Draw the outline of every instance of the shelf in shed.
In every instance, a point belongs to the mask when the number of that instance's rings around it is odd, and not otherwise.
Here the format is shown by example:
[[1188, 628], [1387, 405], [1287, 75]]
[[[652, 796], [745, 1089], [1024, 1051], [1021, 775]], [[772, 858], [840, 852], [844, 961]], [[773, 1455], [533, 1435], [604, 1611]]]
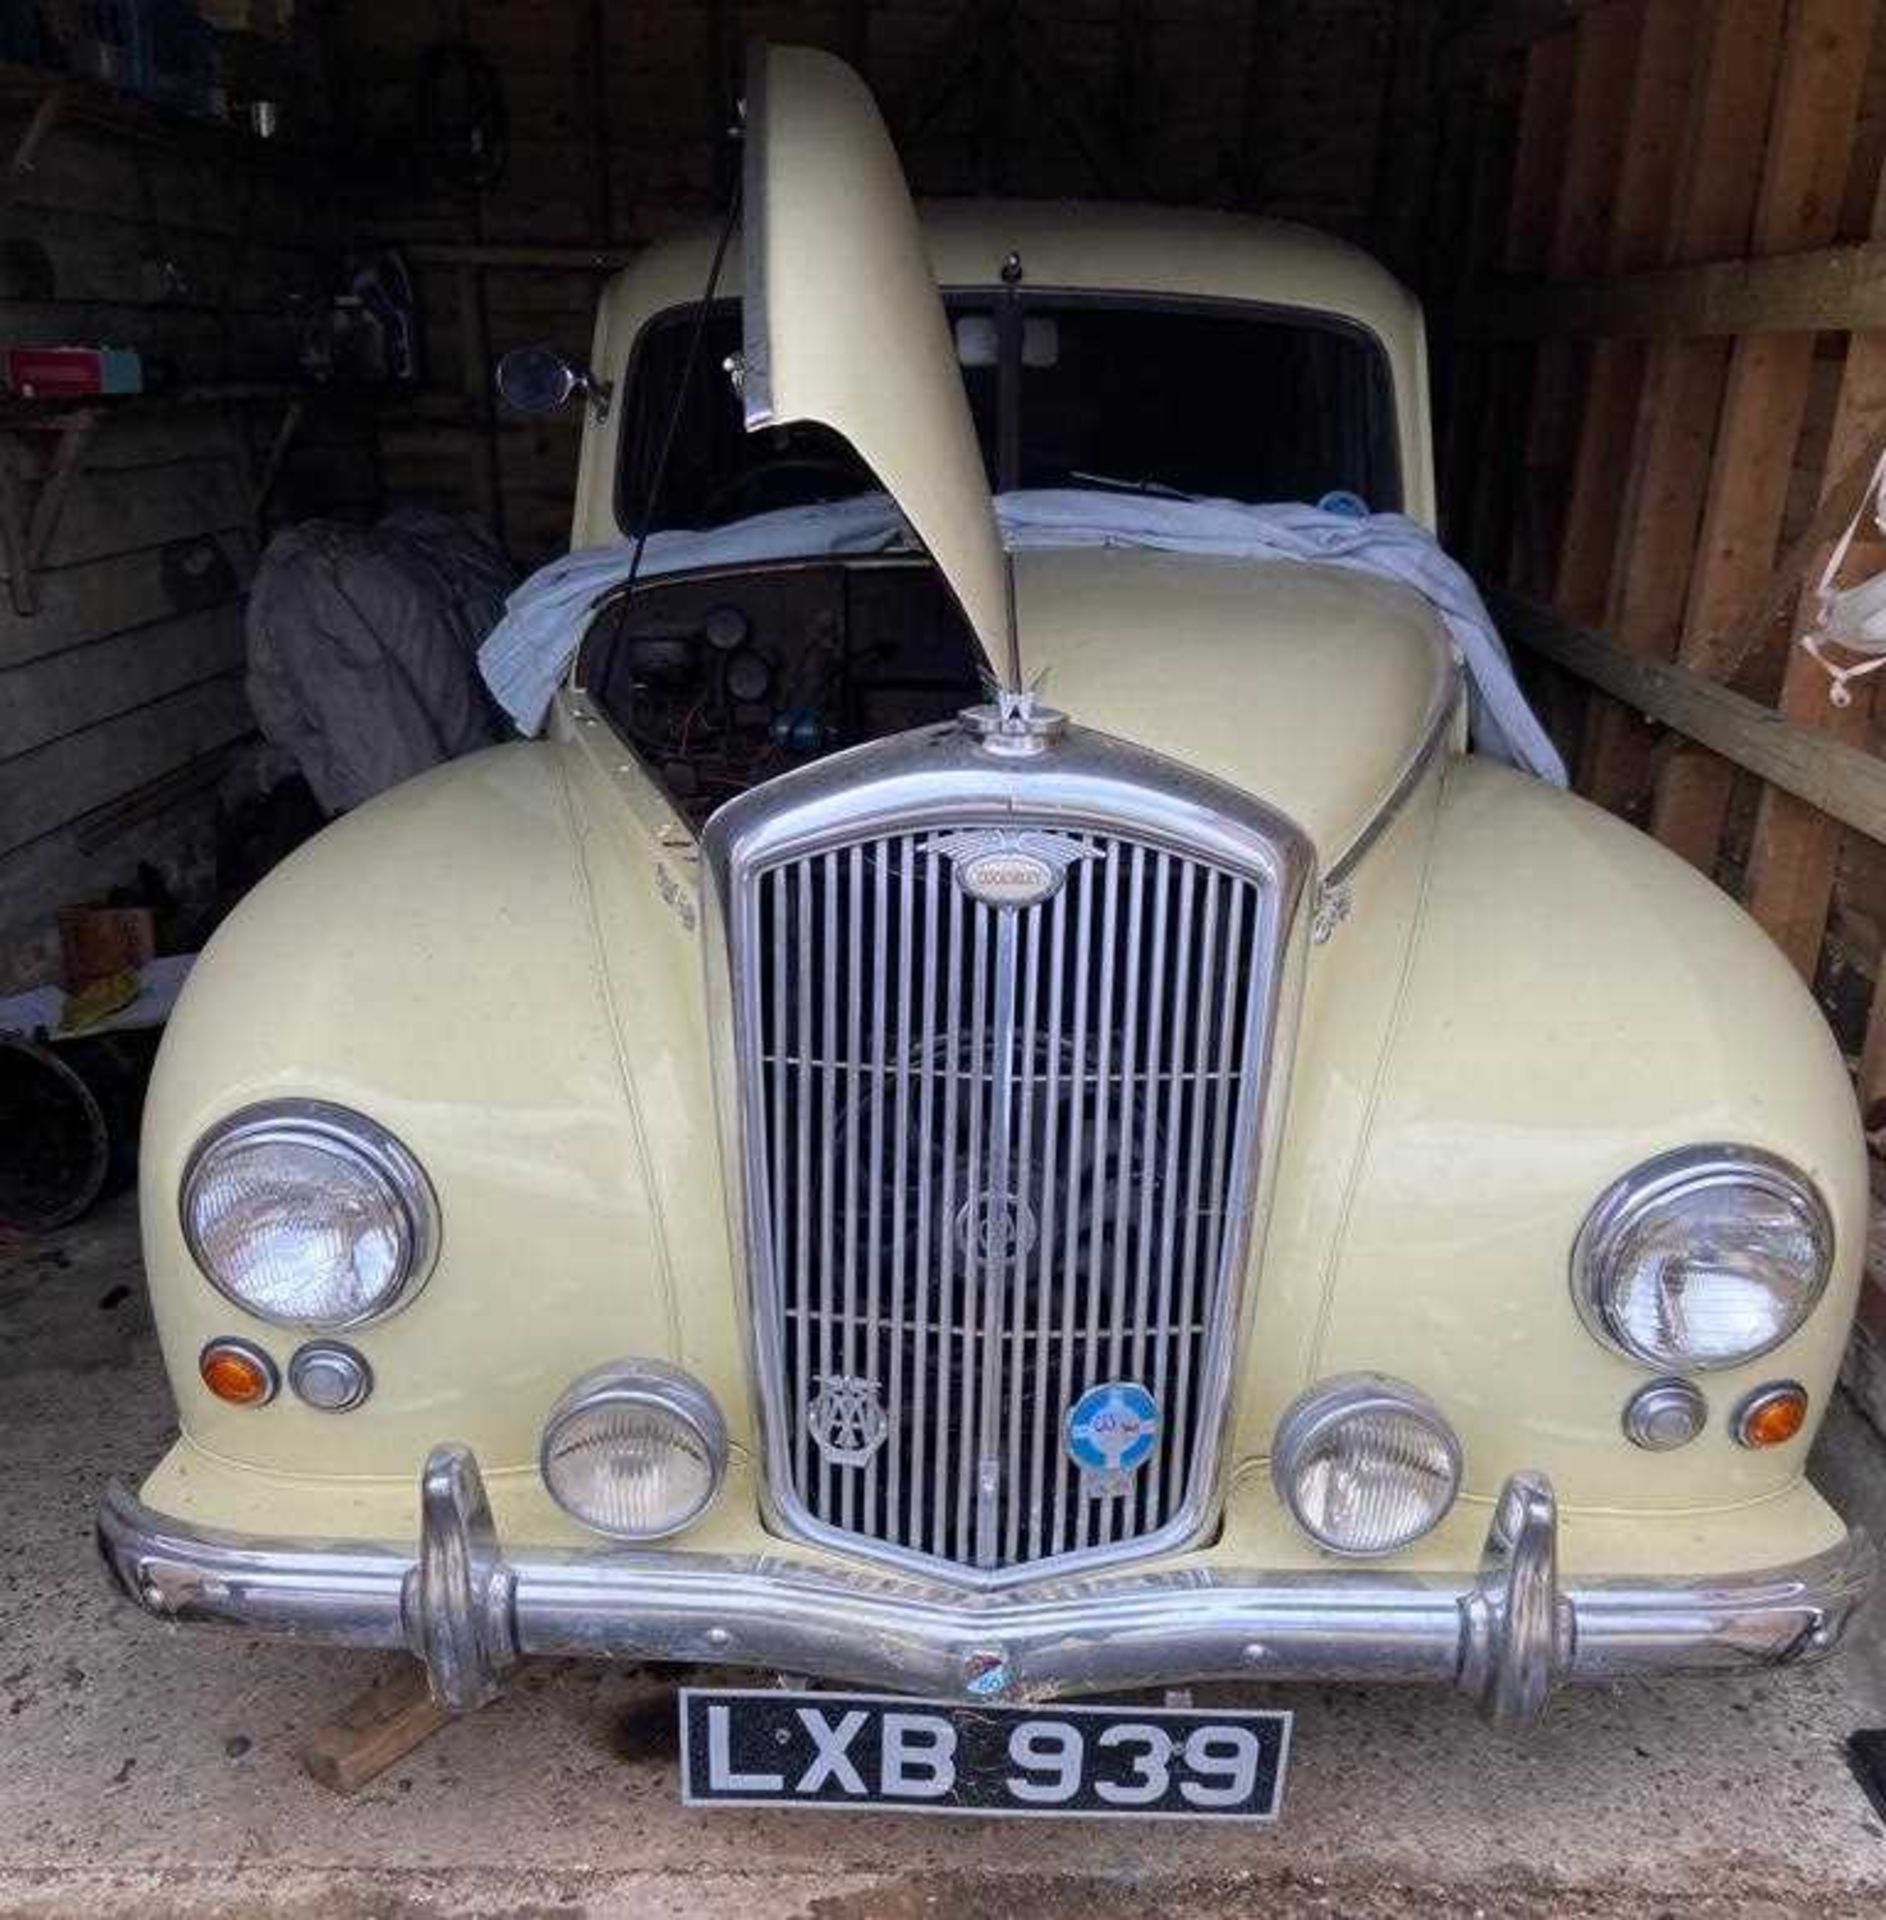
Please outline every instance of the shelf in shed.
[[84, 450], [92, 435], [110, 419], [205, 406], [283, 403], [283, 414], [259, 469], [250, 464], [248, 514], [259, 531], [261, 515], [309, 401], [377, 398], [390, 389], [367, 386], [329, 386], [300, 383], [235, 382], [196, 385], [147, 393], [30, 400], [0, 393], [0, 431], [56, 434], [49, 470], [28, 504], [23, 483], [0, 469], [0, 556], [5, 559], [12, 608], [20, 617], [31, 617], [39, 608], [38, 579], [69, 495], [81, 472]]
[[21, 175], [31, 171], [39, 147], [59, 125], [84, 125], [110, 137], [286, 171], [327, 175], [351, 156], [349, 148], [299, 137], [264, 139], [231, 123], [193, 116], [131, 95], [89, 77], [0, 62], [0, 108], [26, 109], [30, 116], [0, 175], [0, 205], [5, 205]]

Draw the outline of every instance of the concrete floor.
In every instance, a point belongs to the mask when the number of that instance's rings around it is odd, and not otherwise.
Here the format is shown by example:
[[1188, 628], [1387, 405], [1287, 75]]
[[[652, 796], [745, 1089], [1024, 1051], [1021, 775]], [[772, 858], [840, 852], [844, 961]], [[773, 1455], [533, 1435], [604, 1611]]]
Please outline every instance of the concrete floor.
[[[495, 1708], [449, 1727], [373, 1787], [345, 1802], [310, 1783], [294, 1760], [299, 1740], [389, 1662], [156, 1626], [114, 1599], [92, 1561], [89, 1504], [108, 1475], [140, 1472], [168, 1439], [170, 1417], [137, 1269], [130, 1208], [122, 1202], [53, 1242], [0, 1249], [0, 1701], [0, 1918], [134, 1906], [140, 1914], [632, 1914], [950, 1920], [950, 1916], [1154, 1911], [1164, 1920], [1261, 1912], [1465, 1916], [1873, 1914], [1886, 1910], [1886, 1833], [1848, 1772], [1841, 1743], [1854, 1728], [1886, 1725], [1886, 1635], [1879, 1619], [1840, 1660], [1810, 1672], [1566, 1695], [1531, 1744], [1501, 1744], [1454, 1698], [1412, 1691], [1282, 1690], [1298, 1714], [1295, 1760], [1283, 1822], [1270, 1831], [684, 1812], [676, 1803], [671, 1694], [639, 1672], [562, 1665], [534, 1670]], [[1886, 1456], [1854, 1413], [1840, 1408], [1823, 1451], [1826, 1482], [1886, 1535]]]

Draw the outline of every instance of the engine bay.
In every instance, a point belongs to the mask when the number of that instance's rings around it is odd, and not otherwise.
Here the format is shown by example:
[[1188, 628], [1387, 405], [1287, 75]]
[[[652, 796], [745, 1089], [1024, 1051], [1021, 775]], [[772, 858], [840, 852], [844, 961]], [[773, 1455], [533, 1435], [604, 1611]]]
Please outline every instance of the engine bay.
[[833, 752], [944, 719], [982, 697], [982, 655], [951, 594], [928, 561], [912, 557], [877, 557], [796, 563], [651, 582], [598, 612], [582, 649], [578, 680], [665, 789], [679, 812], [697, 827], [722, 803], [753, 786]]

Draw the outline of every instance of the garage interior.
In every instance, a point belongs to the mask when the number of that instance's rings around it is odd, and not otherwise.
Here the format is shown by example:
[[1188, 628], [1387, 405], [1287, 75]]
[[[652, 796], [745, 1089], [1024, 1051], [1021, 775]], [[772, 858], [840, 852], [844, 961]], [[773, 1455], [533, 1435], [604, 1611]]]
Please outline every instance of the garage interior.
[[[137, 1900], [149, 1910], [1049, 1913], [1156, 1896], [1174, 1914], [1234, 1913], [1264, 1893], [1294, 1912], [1596, 1914], [1689, 1897], [1713, 1912], [1870, 1912], [1886, 1892], [1886, 1817], [1849, 1765], [1848, 1736], [1886, 1725], [1886, 1632], [1878, 1611], [1840, 1659], [1805, 1675], [1576, 1697], [1526, 1749], [1490, 1749], [1464, 1704], [1376, 1690], [1301, 1690], [1309, 1738], [1285, 1827], [1255, 1844], [1181, 1830], [1153, 1863], [1114, 1833], [690, 1819], [674, 1804], [669, 1694], [636, 1672], [543, 1667], [487, 1712], [402, 1747], [344, 1798], [311, 1784], [302, 1755], [386, 1663], [275, 1644], [150, 1636], [96, 1574], [89, 1506], [103, 1482], [156, 1456], [171, 1418], [139, 1275], [130, 1176], [137, 1096], [169, 993], [224, 913], [333, 810], [265, 733], [248, 688], [247, 596], [270, 542], [321, 521], [368, 529], [397, 508], [475, 525], [483, 602], [568, 547], [581, 409], [526, 418], [498, 402], [492, 368], [507, 350], [545, 341], [582, 363], [599, 288], [653, 238], [710, 220], [732, 186], [742, 51], [755, 36], [831, 48], [871, 82], [917, 193], [1230, 207], [1304, 222], [1361, 243], [1421, 293], [1429, 314], [1443, 541], [1479, 580], [1580, 793], [1654, 834], [1746, 907], [1811, 987], [1846, 1058], [1886, 1188], [1886, 709], [1870, 676], [1842, 685], [1800, 645], [1830, 553], [1859, 514], [1845, 580], [1886, 564], [1886, 529], [1865, 513], [1886, 448], [1886, 2], [1837, 0], [873, 0], [739, 7], [726, 0], [0, 1], [0, 614], [0, 1129], [0, 1665], [6, 1746], [37, 1761], [0, 1771], [0, 1916]], [[1886, 1228], [1816, 1472], [1852, 1515], [1886, 1534]], [[22, 1145], [54, 1097], [89, 1102], [50, 1155]], [[494, 711], [458, 744], [503, 737]], [[63, 1034], [70, 996], [96, 1005]]]

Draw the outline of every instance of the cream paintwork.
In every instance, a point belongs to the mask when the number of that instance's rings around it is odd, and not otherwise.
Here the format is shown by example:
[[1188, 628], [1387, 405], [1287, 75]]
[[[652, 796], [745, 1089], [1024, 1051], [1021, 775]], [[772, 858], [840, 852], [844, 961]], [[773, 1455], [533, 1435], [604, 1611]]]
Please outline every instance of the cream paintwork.
[[1429, 606], [1408, 589], [1355, 574], [1292, 561], [1254, 563], [1222, 558], [1089, 549], [1018, 553], [1015, 564], [1024, 678], [1084, 723], [1123, 736], [1232, 783], [1249, 787], [1261, 766], [1264, 795], [1307, 833], [1325, 868], [1339, 860], [1370, 821], [1453, 703], [1458, 689], [1445, 633]]
[[[144, 1488], [157, 1509], [231, 1530], [409, 1540], [420, 1460], [441, 1439], [468, 1441], [485, 1463], [502, 1527], [516, 1541], [583, 1538], [547, 1501], [532, 1465], [543, 1414], [575, 1373], [625, 1352], [680, 1360], [720, 1398], [738, 1450], [722, 1499], [682, 1545], [761, 1549], [746, 1368], [711, 1089], [701, 882], [690, 834], [578, 687], [556, 702], [549, 739], [460, 761], [382, 798], [323, 835], [253, 893], [210, 944], [170, 1028], [146, 1115], [145, 1257], [186, 1435]], [[1736, 1450], [1723, 1420], [1747, 1383], [1792, 1374], [1825, 1402], [1856, 1286], [1864, 1192], [1859, 1138], [1840, 1065], [1812, 1004], [1758, 931], [1684, 865], [1618, 823], [1513, 774], [1443, 753], [1354, 872], [1350, 917], [1309, 954], [1267, 1228], [1252, 1274], [1226, 1530], [1199, 1559], [1287, 1567], [1317, 1558], [1279, 1513], [1261, 1465], [1278, 1413], [1307, 1382], [1370, 1365], [1415, 1379], [1461, 1428], [1470, 1494], [1447, 1524], [1396, 1562], [1431, 1569], [1472, 1564], [1491, 1492], [1513, 1468], [1545, 1470], [1563, 1497], [1563, 1561], [1574, 1574], [1730, 1571], [1796, 1559], [1838, 1538], [1839, 1522], [1799, 1477], [1807, 1438], [1769, 1455]], [[1023, 657], [1074, 715], [1247, 786], [1302, 821], [1325, 866], [1344, 852], [1406, 768], [1448, 680], [1437, 626], [1406, 594], [1307, 569], [1090, 552], [1026, 556], [1016, 568]], [[341, 1418], [282, 1399], [260, 1411], [221, 1407], [195, 1381], [195, 1353], [210, 1335], [240, 1330], [285, 1361], [295, 1341], [227, 1307], [190, 1264], [174, 1214], [181, 1163], [204, 1128], [247, 1101], [287, 1095], [333, 1098], [369, 1111], [415, 1150], [437, 1186], [446, 1228], [436, 1273], [404, 1311], [353, 1336], [376, 1370], [373, 1399]], [[1720, 1138], [1764, 1144], [1812, 1172], [1831, 1202], [1840, 1236], [1837, 1281], [1806, 1331], [1763, 1363], [1706, 1379], [1713, 1424], [1693, 1447], [1651, 1457], [1624, 1442], [1618, 1410], [1645, 1373], [1598, 1347], [1571, 1311], [1566, 1254], [1585, 1207], [1620, 1170], [1665, 1145]], [[1005, 206], [930, 215], [930, 258], [944, 285], [992, 284], [1004, 253], [1021, 252], [1031, 286], [1108, 287], [1292, 304], [1348, 315], [1381, 337], [1394, 372], [1410, 511], [1432, 516], [1419, 316], [1405, 294], [1354, 252], [1297, 231], [1214, 217]], [[598, 366], [618, 376], [644, 318], [697, 292], [704, 250], [679, 242], [612, 284], [598, 325]], [[585, 432], [577, 538], [611, 539], [618, 409]]]
[[[1843, 1063], [1822, 1018], [1781, 955], [1718, 889], [1609, 814], [1471, 757], [1452, 766], [1415, 941], [1332, 1274], [1315, 1372], [1379, 1363], [1386, 1335], [1418, 1381], [1428, 1353], [1446, 1353], [1448, 1407], [1466, 1448], [1470, 1484], [1488, 1491], [1510, 1465], [1513, 1432], [1552, 1437], [1554, 1485], [1572, 1506], [1684, 1506], [1757, 1497], [1804, 1463], [1809, 1434], [1770, 1454], [1735, 1447], [1725, 1431], [1731, 1409], [1757, 1383], [1793, 1376], [1825, 1404], [1851, 1322], [1867, 1214], [1866, 1164]], [[1799, 1166], [1829, 1201], [1842, 1254], [1828, 1296], [1801, 1334], [1759, 1361], [1700, 1377], [1713, 1417], [1704, 1439], [1668, 1455], [1643, 1455], [1588, 1420], [1593, 1406], [1613, 1406], [1650, 1375], [1585, 1334], [1565, 1283], [1565, 1255], [1593, 1196], [1636, 1163], [1668, 1147], [1723, 1139], [1768, 1148]]]
[[948, 579], [990, 662], [1008, 663], [1013, 640], [1007, 569], [950, 329], [929, 273], [921, 230], [894, 150], [868, 89], [852, 69], [828, 54], [801, 47], [761, 46], [750, 79], [744, 235], [747, 286], [765, 291], [745, 304], [744, 414], [748, 430], [808, 419], [838, 430], [881, 480]]
[[[752, 1437], [708, 1081], [697, 867], [658, 794], [579, 692], [560, 699], [554, 739], [460, 761], [383, 798], [317, 840], [243, 904], [198, 966], [164, 1051], [147, 1118], [146, 1257], [190, 1447], [269, 1473], [316, 1477], [324, 1498], [355, 1490], [404, 1513], [423, 1453], [441, 1437], [469, 1440], [499, 1475], [528, 1479], [542, 1415], [570, 1376], [612, 1352], [676, 1357], [711, 1385], [743, 1447]], [[1476, 1495], [1525, 1464], [1551, 1473], [1570, 1513], [1741, 1509], [1745, 1566], [1777, 1559], [1771, 1516], [1798, 1474], [1805, 1442], [1766, 1456], [1734, 1449], [1719, 1423], [1692, 1448], [1652, 1458], [1622, 1440], [1617, 1410], [1643, 1373], [1597, 1348], [1571, 1313], [1564, 1260], [1579, 1217], [1601, 1186], [1638, 1155], [1681, 1140], [1738, 1136], [1775, 1148], [1820, 1178], [1841, 1227], [1840, 1279], [1811, 1328], [1764, 1364], [1706, 1383], [1718, 1416], [1746, 1379], [1792, 1373], [1824, 1400], [1852, 1302], [1861, 1200], [1858, 1147], [1839, 1067], [1812, 1006], [1758, 932], [1678, 861], [1592, 809], [1476, 761], [1443, 759], [1357, 870], [1352, 915], [1311, 957], [1265, 1254], [1257, 1273], [1234, 1457], [1260, 1460], [1277, 1413], [1313, 1377], [1362, 1364], [1416, 1377], [1461, 1425]], [[194, 1353], [211, 1334], [240, 1328], [285, 1360], [293, 1342], [232, 1312], [192, 1269], [171, 1200], [189, 1143], [232, 1106], [287, 1092], [351, 1101], [399, 1131], [433, 1174], [447, 1226], [438, 1272], [405, 1312], [356, 1336], [380, 1383], [367, 1407], [338, 1419], [283, 1401], [258, 1412], [221, 1408], [194, 1382]], [[240, 1525], [244, 1474], [187, 1474], [188, 1450], [146, 1491], [151, 1503], [215, 1525]], [[1291, 718], [1258, 657], [1248, 739], [1255, 756]], [[728, 1495], [712, 1525], [759, 1543], [757, 1515]], [[1137, 608], [1116, 589], [1116, 620], [1131, 632]], [[1727, 1520], [1700, 1535], [1725, 1551]], [[1127, 711], [1094, 716], [1134, 733]]]

